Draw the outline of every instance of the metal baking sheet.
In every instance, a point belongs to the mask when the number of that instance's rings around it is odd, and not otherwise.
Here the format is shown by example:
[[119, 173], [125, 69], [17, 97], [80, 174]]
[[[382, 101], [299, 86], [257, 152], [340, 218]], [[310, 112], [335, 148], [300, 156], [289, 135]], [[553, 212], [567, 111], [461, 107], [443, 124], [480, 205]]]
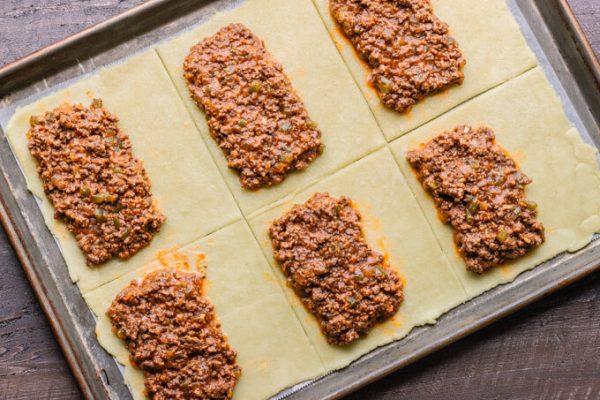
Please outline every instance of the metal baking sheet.
[[[130, 399], [131, 395], [124, 383], [117, 363], [101, 348], [96, 339], [94, 317], [83, 300], [77, 287], [70, 281], [65, 263], [57, 244], [46, 226], [34, 197], [26, 188], [25, 180], [2, 132], [0, 139], [0, 218], [85, 397], [89, 399]], [[205, 20], [218, 11], [233, 7], [242, 0], [153, 0], [0, 69], [0, 125], [5, 125], [16, 106], [54, 90], [101, 67], [117, 62]], [[313, 381], [300, 384], [279, 394], [276, 399], [337, 399], [449, 344], [579, 279], [600, 268], [600, 240], [595, 240], [577, 253], [561, 255], [520, 276], [513, 283], [497, 287], [442, 316], [436, 325], [417, 328], [402, 340], [377, 349], [343, 369]], [[563, 0], [506, 0], [527, 39], [559, 95], [571, 120], [575, 123], [588, 143], [600, 148], [600, 65], [567, 3]]]

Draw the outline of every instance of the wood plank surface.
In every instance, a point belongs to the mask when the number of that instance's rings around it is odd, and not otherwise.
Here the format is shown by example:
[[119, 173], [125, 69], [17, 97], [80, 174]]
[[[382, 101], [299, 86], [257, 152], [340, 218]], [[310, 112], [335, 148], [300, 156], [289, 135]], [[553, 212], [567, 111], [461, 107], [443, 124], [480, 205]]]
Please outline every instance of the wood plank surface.
[[[586, 399], [600, 399], [600, 273], [592, 276], [485, 329], [350, 396], [350, 400], [393, 399]], [[81, 397], [47, 322], [38, 305], [4, 232], [0, 228], [0, 399], [20, 400], [39, 399], [77, 399]], [[0, 0], [0, 65], [5, 64], [138, 4], [143, 0]], [[569, 0], [596, 51], [600, 54], [600, 0]]]

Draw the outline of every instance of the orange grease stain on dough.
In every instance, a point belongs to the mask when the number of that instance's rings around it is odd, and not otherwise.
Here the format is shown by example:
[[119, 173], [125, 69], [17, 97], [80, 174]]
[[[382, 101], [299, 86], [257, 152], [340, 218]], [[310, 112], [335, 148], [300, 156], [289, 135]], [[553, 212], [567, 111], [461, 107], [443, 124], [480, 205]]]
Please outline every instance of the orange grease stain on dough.
[[200, 270], [207, 267], [206, 256], [204, 253], [200, 252], [199, 251], [196, 255], [195, 265], [196, 269]]
[[386, 336], [394, 338], [398, 336], [398, 331], [404, 324], [404, 319], [402, 315], [401, 315], [399, 311], [396, 315], [387, 321], [379, 325], [381, 333]]
[[[158, 252], [156, 257], [161, 266], [168, 268], [168, 267], [188, 271], [197, 270], [195, 271], [202, 272], [207, 268], [206, 255], [202, 252], [196, 249], [195, 256], [188, 256], [189, 252], [194, 252], [193, 249], [186, 253], [179, 251], [179, 247], [173, 247], [173, 248], [162, 250]], [[193, 262], [193, 265], [189, 264]]]
[[444, 99], [450, 96], [451, 94], [451, 90], [448, 88], [446, 88], [434, 94], [437, 97], [444, 98]]
[[340, 29], [336, 25], [335, 27], [329, 30], [330, 35], [332, 40], [333, 41], [335, 46], [339, 52], [342, 52], [344, 48], [344, 39], [348, 42], [346, 38], [345, 37], [341, 35]]
[[369, 79], [371, 68], [368, 63], [363, 60], [352, 43], [347, 37], [337, 22], [333, 20], [334, 27], [329, 30], [330, 35], [336, 47], [341, 54], [346, 46], [353, 50], [354, 55], [358, 62], [366, 77], [365, 82], [366, 87], [370, 88], [374, 93], [377, 93], [376, 89], [371, 83]]
[[265, 271], [264, 270], [261, 274], [265, 282], [274, 284], [278, 284], [278, 283], [275, 277], [272, 273]]
[[403, 276], [400, 272], [400, 267], [403, 263], [403, 261], [398, 255], [392, 260], [389, 250], [390, 242], [384, 233], [383, 226], [380, 219], [373, 215], [368, 205], [352, 201], [352, 206], [360, 212], [362, 216], [363, 226], [363, 231], [367, 231], [376, 236], [376, 250], [383, 254], [385, 262], [400, 276]]
[[402, 113], [397, 113], [402, 116], [409, 121], [412, 121], [414, 118], [414, 113], [415, 115], [414, 108], [415, 107], [411, 107]]
[[527, 155], [524, 151], [519, 149], [513, 152], [511, 157], [511, 154], [506, 154], [510, 157], [514, 160], [517, 165], [517, 166], [520, 170], [522, 162], [527, 159]]
[[501, 273], [504, 277], [507, 277], [511, 275], [511, 269], [507, 266], [503, 265], [503, 266], [498, 267]]
[[390, 255], [389, 246], [390, 248], [390, 242], [384, 234], [383, 227], [380, 219], [374, 216], [370, 211], [370, 207], [365, 204], [359, 204], [356, 202], [352, 201], [352, 206], [360, 211], [364, 222], [363, 228], [375, 233], [377, 238], [376, 241], [378, 247], [374, 250], [381, 252], [384, 257], [384, 261], [397, 275], [403, 288], [405, 288], [407, 283], [406, 275], [401, 272], [401, 268], [404, 263], [403, 259], [398, 255], [396, 255], [393, 260]]
[[208, 295], [212, 288], [212, 281], [209, 281], [211, 280], [205, 278], [205, 279], [202, 280], [202, 293], [206, 295]]
[[263, 359], [255, 359], [247, 362], [249, 368], [253, 370], [264, 371], [266, 371], [269, 367], [269, 363], [267, 360]]
[[178, 246], [174, 246], [174, 247], [167, 249], [161, 250], [157, 253], [156, 258], [161, 265], [165, 267], [171, 266], [169, 264], [169, 259], [168, 257], [177, 250], [178, 250]]

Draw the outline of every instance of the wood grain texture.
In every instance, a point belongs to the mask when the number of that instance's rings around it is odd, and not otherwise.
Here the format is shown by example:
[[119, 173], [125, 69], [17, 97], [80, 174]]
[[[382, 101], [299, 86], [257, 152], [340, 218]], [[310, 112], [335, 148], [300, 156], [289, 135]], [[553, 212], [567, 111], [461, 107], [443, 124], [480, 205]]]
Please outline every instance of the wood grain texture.
[[[600, 399], [600, 274], [596, 274], [487, 328], [350, 396], [348, 400], [397, 399]], [[1, 228], [0, 230], [0, 399], [79, 399], [80, 394], [15, 256]], [[142, 0], [0, 0], [0, 64], [5, 64], [142, 2]], [[570, 0], [596, 51], [600, 54], [600, 0]]]

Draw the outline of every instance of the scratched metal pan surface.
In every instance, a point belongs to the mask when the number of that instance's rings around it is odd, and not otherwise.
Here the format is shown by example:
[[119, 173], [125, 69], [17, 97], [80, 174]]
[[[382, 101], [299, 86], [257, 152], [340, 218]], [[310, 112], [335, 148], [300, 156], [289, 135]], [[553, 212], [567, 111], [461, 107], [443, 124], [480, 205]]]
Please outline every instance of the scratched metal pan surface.
[[[70, 282], [64, 260], [55, 241], [43, 221], [42, 215], [33, 196], [26, 188], [25, 180], [2, 132], [0, 139], [0, 218], [85, 397], [89, 399], [131, 399], [116, 363], [99, 345], [95, 337], [94, 317], [84, 302], [76, 286]], [[522, 275], [512, 283], [498, 287], [447, 313], [435, 325], [416, 329], [404, 339], [375, 350], [344, 369], [284, 391], [275, 397], [298, 400], [319, 399], [336, 399], [415, 361], [599, 269], [600, 263], [600, 240], [596, 240], [577, 253], [561, 255]], [[243, 0], [152, 0], [140, 6], [0, 69], [0, 121], [4, 124], [15, 106], [25, 99], [56, 88], [108, 64], [118, 61], [177, 33]], [[507, 0], [525, 35], [562, 100], [569, 116], [590, 144], [600, 148], [600, 65], [567, 3], [563, 0]]]

